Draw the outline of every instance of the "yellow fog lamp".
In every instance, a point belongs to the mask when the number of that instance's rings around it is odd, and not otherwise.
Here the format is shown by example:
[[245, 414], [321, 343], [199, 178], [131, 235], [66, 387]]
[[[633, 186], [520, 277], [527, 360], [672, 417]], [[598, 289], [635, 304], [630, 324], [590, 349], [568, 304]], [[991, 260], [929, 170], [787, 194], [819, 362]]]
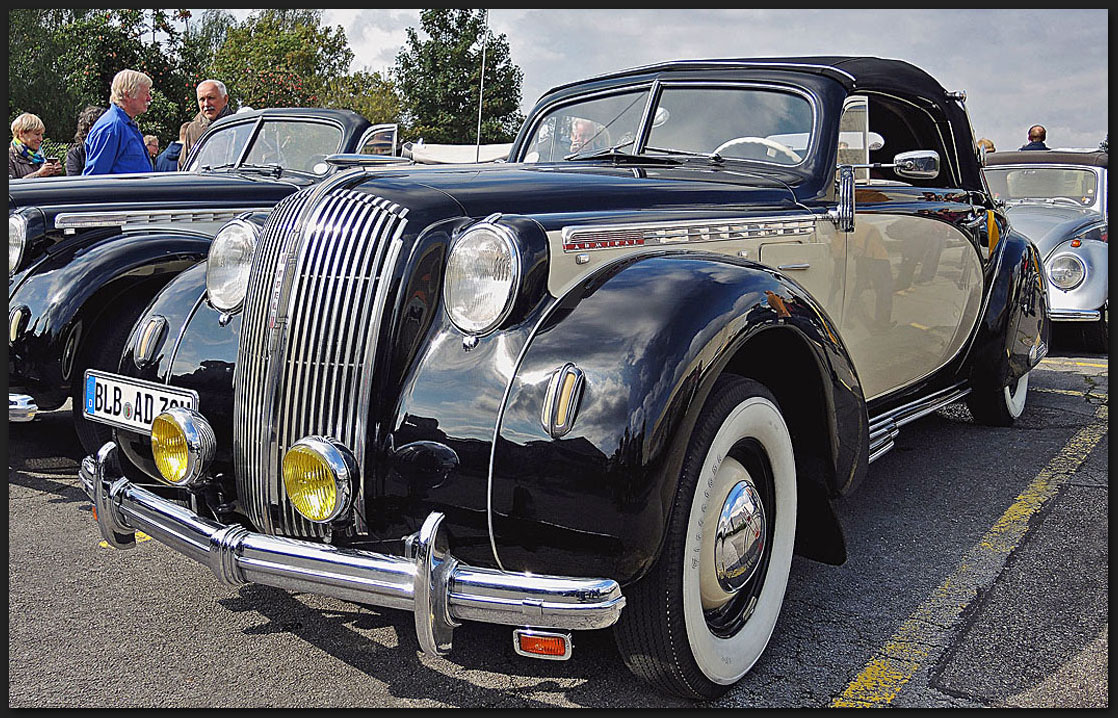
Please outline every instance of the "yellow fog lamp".
[[155, 464], [164, 481], [175, 486], [190, 487], [204, 476], [215, 453], [216, 442], [213, 430], [205, 418], [195, 411], [184, 407], [175, 407], [158, 415], [152, 425], [151, 441]]
[[293, 506], [304, 518], [316, 523], [329, 523], [345, 513], [351, 507], [354, 491], [353, 487], [357, 476], [356, 462], [351, 452], [337, 441], [322, 436], [308, 436], [296, 442], [285, 454], [282, 465], [283, 481], [288, 496]]

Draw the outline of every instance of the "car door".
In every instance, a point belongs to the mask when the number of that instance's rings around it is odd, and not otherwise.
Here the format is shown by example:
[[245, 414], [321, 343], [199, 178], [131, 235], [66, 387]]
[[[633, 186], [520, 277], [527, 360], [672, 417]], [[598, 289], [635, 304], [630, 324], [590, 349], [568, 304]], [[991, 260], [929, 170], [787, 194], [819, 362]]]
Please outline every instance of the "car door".
[[[841, 333], [860, 377], [867, 400], [878, 397], [922, 379], [947, 363], [961, 348], [979, 316], [983, 281], [977, 249], [958, 222], [958, 218], [975, 215], [966, 193], [942, 187], [916, 186], [894, 179], [884, 179], [867, 170], [856, 171], [854, 232], [847, 234], [845, 297], [840, 321]], [[890, 136], [872, 130], [874, 103], [852, 97], [841, 121], [839, 163], [868, 164], [871, 150], [889, 150]], [[914, 110], [906, 123], [928, 122], [932, 119]], [[942, 171], [933, 184], [948, 182], [951, 172]], [[912, 148], [899, 141], [902, 149]]]

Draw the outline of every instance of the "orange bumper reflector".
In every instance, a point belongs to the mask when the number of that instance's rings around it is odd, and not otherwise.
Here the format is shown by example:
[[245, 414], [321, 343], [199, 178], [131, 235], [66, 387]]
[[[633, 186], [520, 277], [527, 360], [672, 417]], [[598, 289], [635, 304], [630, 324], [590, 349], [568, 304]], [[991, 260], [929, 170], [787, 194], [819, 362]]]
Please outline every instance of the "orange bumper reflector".
[[561, 637], [529, 636], [522, 635], [520, 638], [520, 646], [525, 652], [534, 654], [552, 656], [558, 656], [563, 655], [566, 651], [566, 641]]
[[96, 521], [98, 519], [97, 514], [97, 509], [95, 505], [94, 505], [90, 508], [92, 508], [92, 512], [93, 518]]
[[571, 643], [569, 634], [555, 632], [526, 629], [519, 629], [514, 631], [514, 647], [517, 653], [524, 656], [557, 660], [567, 660], [571, 655], [573, 647]]

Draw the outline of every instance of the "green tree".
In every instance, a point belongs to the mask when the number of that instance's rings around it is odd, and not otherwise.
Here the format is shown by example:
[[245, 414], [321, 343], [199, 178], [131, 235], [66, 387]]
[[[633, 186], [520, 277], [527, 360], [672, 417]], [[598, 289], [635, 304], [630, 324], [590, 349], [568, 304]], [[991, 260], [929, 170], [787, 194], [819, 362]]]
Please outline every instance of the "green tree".
[[224, 40], [228, 29], [236, 24], [232, 15], [222, 10], [206, 9], [196, 20], [190, 11], [181, 11], [180, 18], [185, 27], [172, 44], [172, 53], [176, 55], [179, 71], [173, 86], [168, 86], [164, 91], [174, 104], [182, 108], [182, 114], [178, 118], [173, 139], [177, 139], [178, 124], [193, 119], [197, 112], [196, 99], [196, 88], [201, 81], [212, 78], [211, 72], [214, 61]]
[[360, 114], [373, 123], [401, 122], [401, 103], [393, 82], [378, 72], [359, 71], [352, 74], [334, 78], [327, 87], [322, 104], [326, 107], [352, 110]]
[[346, 74], [353, 57], [342, 26], [321, 27], [322, 10], [279, 10], [269, 9], [250, 15], [245, 22], [229, 28], [211, 67], [212, 76], [224, 82], [236, 104], [262, 107], [319, 106], [332, 80]]
[[179, 36], [172, 21], [189, 15], [188, 11], [169, 12], [162, 10], [9, 10], [9, 116], [25, 110], [41, 116], [52, 140], [66, 142], [74, 135], [77, 115], [88, 104], [108, 107], [111, 80], [120, 69], [130, 68], [145, 72], [153, 79], [153, 104], [138, 120], [141, 131], [159, 136], [162, 144], [177, 138], [179, 124], [190, 116], [194, 95], [178, 91], [184, 83], [182, 69], [174, 50]]
[[523, 121], [519, 108], [523, 72], [512, 62], [507, 38], [503, 34], [496, 36], [487, 28], [485, 10], [453, 9], [427, 9], [420, 13], [421, 29], [428, 39], [423, 40], [414, 28], [407, 28], [407, 46], [396, 56], [395, 79], [402, 98], [405, 119], [412, 135], [432, 142], [455, 143], [473, 143], [477, 139], [479, 94], [481, 90], [483, 46], [485, 56], [484, 83], [481, 112], [481, 143], [511, 142]]

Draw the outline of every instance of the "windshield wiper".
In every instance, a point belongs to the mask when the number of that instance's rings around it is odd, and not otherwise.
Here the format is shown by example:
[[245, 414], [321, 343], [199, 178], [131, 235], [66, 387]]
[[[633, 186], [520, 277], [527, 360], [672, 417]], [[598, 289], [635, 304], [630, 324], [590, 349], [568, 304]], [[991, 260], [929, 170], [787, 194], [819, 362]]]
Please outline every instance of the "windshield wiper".
[[264, 174], [268, 174], [277, 178], [282, 176], [284, 169], [281, 165], [274, 163], [264, 165], [250, 164], [241, 164], [238, 169], [260, 172]]
[[205, 165], [201, 167], [201, 171], [215, 171], [223, 169], [227, 169], [235, 166], [235, 162], [226, 163], [212, 166], [210, 165]]
[[724, 162], [724, 158], [716, 152], [707, 153], [701, 152], [669, 148], [665, 148], [646, 146], [645, 149], [651, 151], [674, 155], [704, 158], [716, 163], [720, 164]]
[[620, 148], [633, 144], [636, 140], [628, 140], [611, 147], [586, 153], [577, 152], [565, 156], [563, 160], [572, 161], [609, 159], [617, 162], [621, 161], [638, 163], [643, 162], [662, 164], [678, 164], [678, 161], [668, 158], [621, 152]]

